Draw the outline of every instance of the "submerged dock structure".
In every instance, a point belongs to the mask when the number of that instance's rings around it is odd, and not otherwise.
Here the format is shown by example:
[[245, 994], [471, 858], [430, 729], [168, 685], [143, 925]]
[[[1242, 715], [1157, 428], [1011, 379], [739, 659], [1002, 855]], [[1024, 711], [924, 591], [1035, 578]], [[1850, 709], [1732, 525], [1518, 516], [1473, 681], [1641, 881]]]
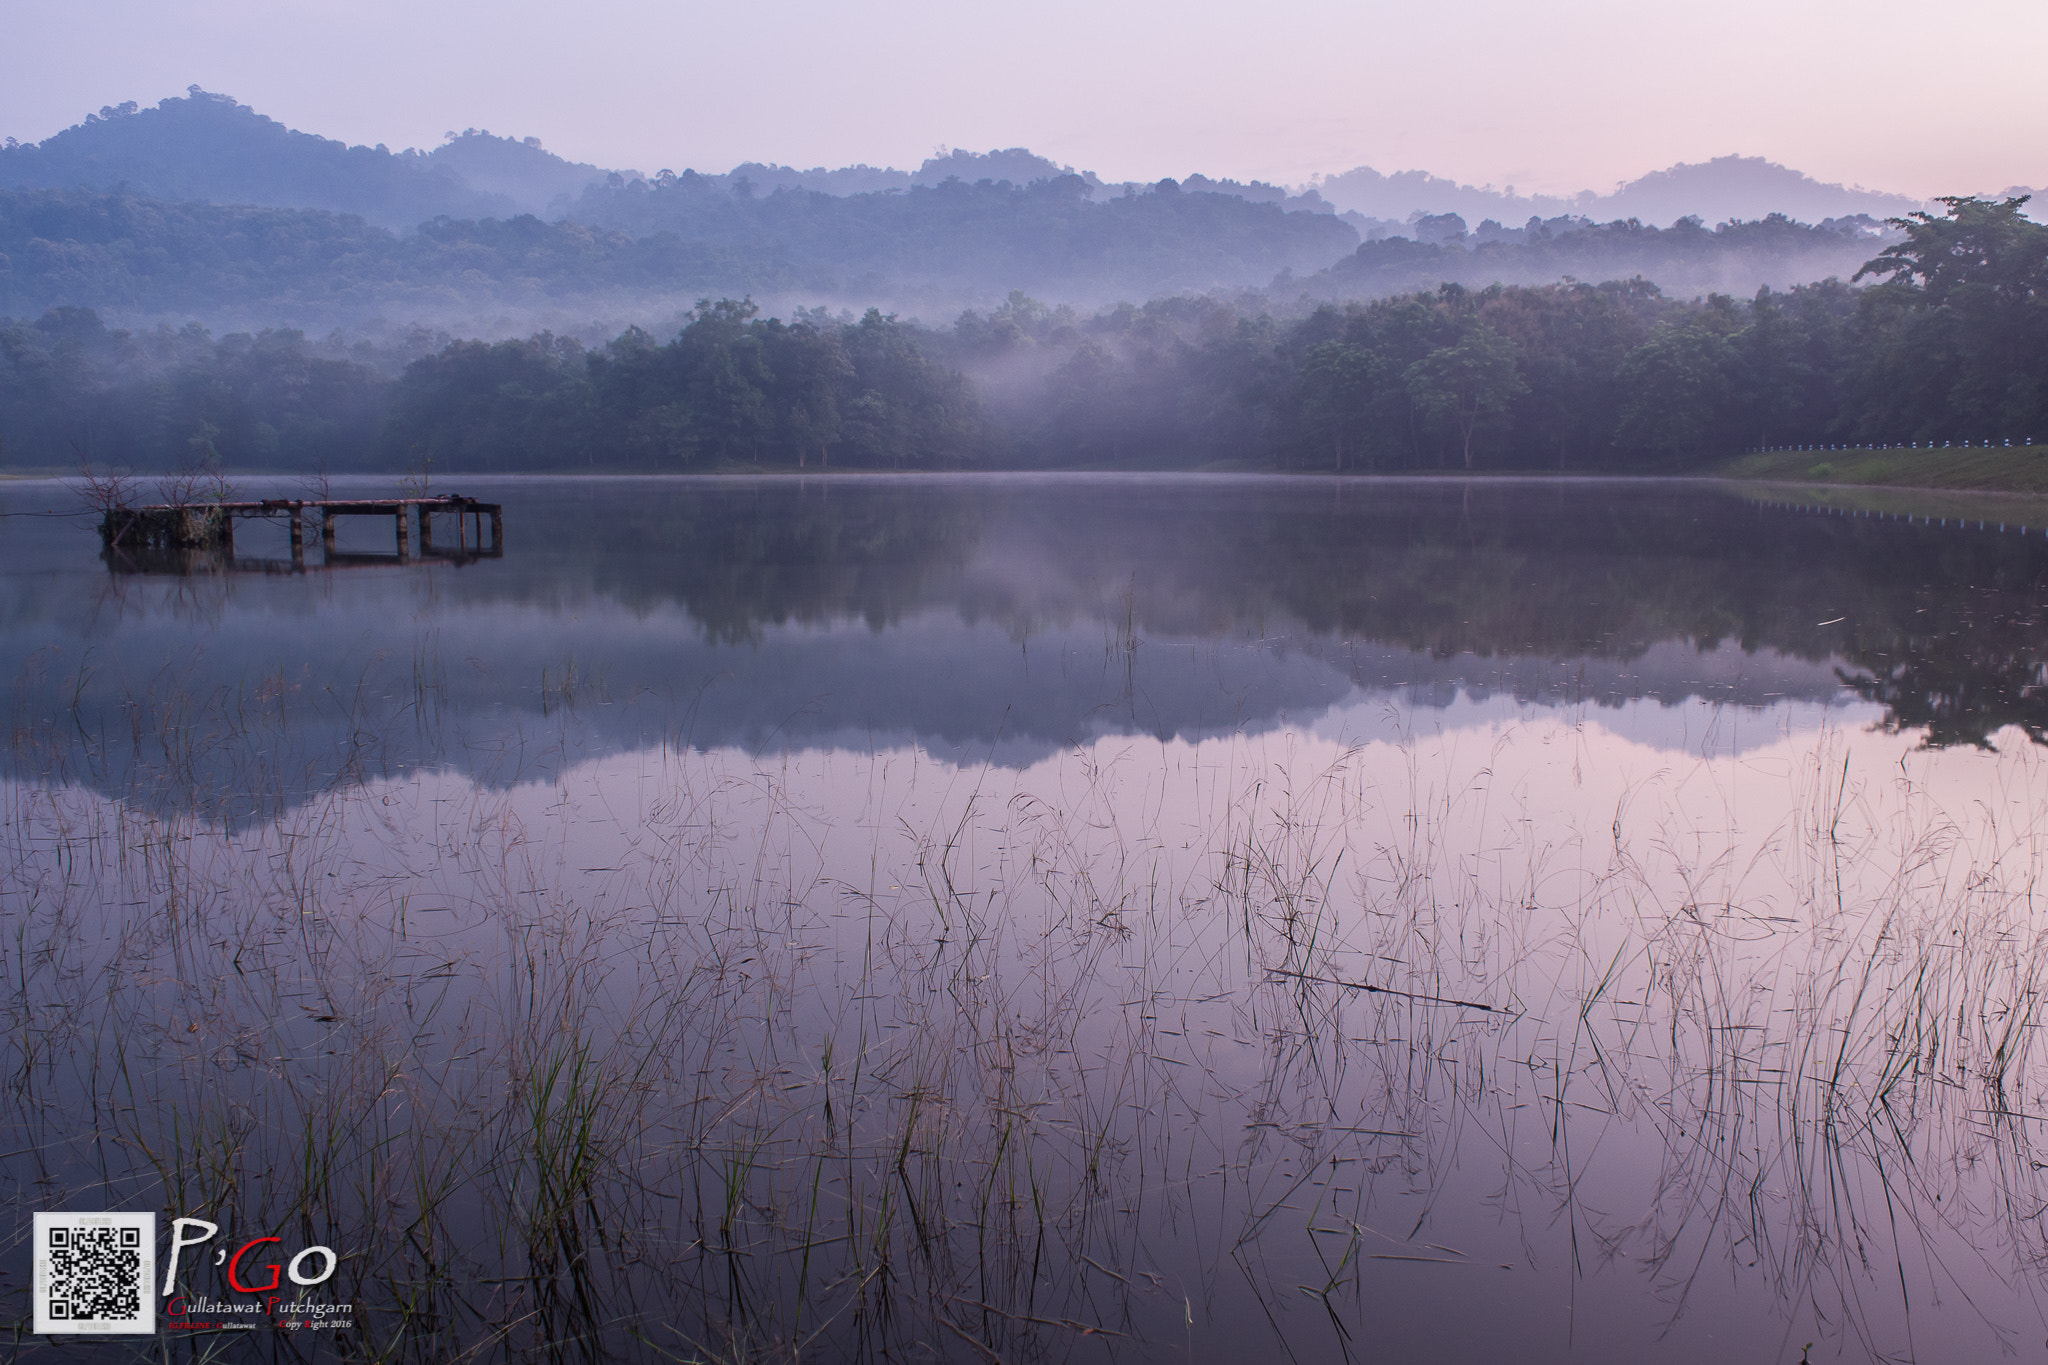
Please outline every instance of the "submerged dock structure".
[[[307, 567], [305, 543], [309, 516], [318, 518], [321, 544], [320, 568], [428, 561], [464, 563], [503, 556], [503, 505], [457, 495], [370, 499], [271, 499], [110, 508], [103, 513], [99, 532], [112, 567], [188, 573], [203, 568], [303, 571]], [[265, 559], [238, 565], [235, 554], [235, 524], [240, 519], [280, 519], [287, 520], [290, 564]], [[395, 528], [395, 553], [339, 552], [335, 543], [338, 517], [391, 518]], [[454, 544], [435, 542], [435, 517], [454, 517]]]

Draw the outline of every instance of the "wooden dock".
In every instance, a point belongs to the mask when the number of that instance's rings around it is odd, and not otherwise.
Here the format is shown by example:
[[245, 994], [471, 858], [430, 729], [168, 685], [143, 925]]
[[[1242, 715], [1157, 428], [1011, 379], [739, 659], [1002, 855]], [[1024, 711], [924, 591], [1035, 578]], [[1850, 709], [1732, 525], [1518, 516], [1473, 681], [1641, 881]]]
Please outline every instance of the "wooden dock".
[[[305, 542], [309, 516], [317, 517], [322, 547], [318, 567], [331, 568], [423, 561], [467, 562], [503, 556], [503, 506], [451, 493], [443, 496], [375, 499], [271, 499], [110, 508], [103, 513], [100, 529], [109, 564], [119, 568], [184, 572], [199, 567], [196, 559], [220, 568], [302, 571], [307, 567]], [[235, 560], [235, 526], [238, 519], [287, 519], [291, 561], [252, 561], [245, 566]], [[338, 517], [390, 517], [395, 527], [395, 554], [338, 552], [335, 543]], [[435, 540], [436, 519], [453, 516], [453, 543]]]

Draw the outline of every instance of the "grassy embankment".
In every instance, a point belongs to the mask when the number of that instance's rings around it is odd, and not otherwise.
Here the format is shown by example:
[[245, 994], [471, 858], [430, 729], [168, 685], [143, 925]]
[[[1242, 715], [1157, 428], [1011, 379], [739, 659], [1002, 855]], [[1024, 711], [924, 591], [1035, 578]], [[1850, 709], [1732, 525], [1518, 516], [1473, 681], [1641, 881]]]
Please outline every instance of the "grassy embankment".
[[[2048, 443], [2011, 447], [1775, 452], [1747, 455], [1728, 462], [1712, 472], [1767, 500], [1794, 497], [1805, 502], [1879, 513], [2026, 521], [2034, 499], [2048, 499]], [[2048, 524], [2048, 511], [2039, 518]]]
[[1879, 486], [1959, 491], [2016, 493], [2048, 496], [2048, 443], [2028, 446], [1931, 449], [1890, 449], [1774, 452], [1742, 456], [1716, 471], [1724, 477], [1745, 480], [1870, 487]]

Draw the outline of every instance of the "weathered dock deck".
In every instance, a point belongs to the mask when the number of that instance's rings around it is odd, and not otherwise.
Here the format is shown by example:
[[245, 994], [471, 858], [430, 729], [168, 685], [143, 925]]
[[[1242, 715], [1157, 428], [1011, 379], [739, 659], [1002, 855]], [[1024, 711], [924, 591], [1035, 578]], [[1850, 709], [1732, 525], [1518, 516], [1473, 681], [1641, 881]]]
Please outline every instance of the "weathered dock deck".
[[[334, 568], [422, 560], [468, 561], [503, 556], [503, 506], [456, 494], [439, 496], [368, 499], [308, 499], [286, 498], [109, 508], [103, 513], [100, 528], [104, 548], [115, 567], [166, 567], [186, 564], [196, 554], [223, 568], [236, 568], [235, 523], [244, 519], [287, 519], [291, 571], [306, 569], [305, 541], [309, 514], [318, 518], [321, 541], [320, 567]], [[336, 524], [340, 517], [390, 517], [395, 527], [395, 554], [336, 551]], [[455, 519], [453, 544], [435, 542], [435, 517]], [[288, 567], [278, 561], [256, 560], [246, 567], [263, 570]], [[418, 550], [414, 550], [415, 521]]]

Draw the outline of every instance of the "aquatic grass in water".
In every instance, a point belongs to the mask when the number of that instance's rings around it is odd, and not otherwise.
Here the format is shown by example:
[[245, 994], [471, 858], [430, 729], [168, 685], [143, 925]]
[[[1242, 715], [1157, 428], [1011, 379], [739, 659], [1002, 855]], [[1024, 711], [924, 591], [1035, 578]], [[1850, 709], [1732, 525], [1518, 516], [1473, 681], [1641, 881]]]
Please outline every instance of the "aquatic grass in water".
[[16, 1202], [152, 1206], [337, 1246], [360, 1327], [331, 1348], [362, 1358], [1000, 1356], [1243, 1350], [1277, 1339], [1299, 1355], [1477, 1348], [1499, 1325], [1456, 1305], [1479, 1293], [1518, 1319], [1529, 1359], [1585, 1358], [1650, 1340], [1673, 1359], [1770, 1358], [1788, 1341], [1956, 1360], [2019, 1339], [2024, 1277], [2042, 1252], [2030, 1112], [2043, 1101], [2031, 890], [2042, 869], [2043, 769], [2028, 748], [1988, 761], [1826, 727], [1712, 760], [1641, 749], [1582, 717], [1535, 712], [1502, 724], [1356, 741], [1291, 732], [1202, 744], [1115, 737], [1019, 770], [948, 764], [921, 752], [644, 750], [498, 791], [444, 772], [342, 785], [263, 824], [154, 815], [74, 785], [6, 784], [10, 1181]]

